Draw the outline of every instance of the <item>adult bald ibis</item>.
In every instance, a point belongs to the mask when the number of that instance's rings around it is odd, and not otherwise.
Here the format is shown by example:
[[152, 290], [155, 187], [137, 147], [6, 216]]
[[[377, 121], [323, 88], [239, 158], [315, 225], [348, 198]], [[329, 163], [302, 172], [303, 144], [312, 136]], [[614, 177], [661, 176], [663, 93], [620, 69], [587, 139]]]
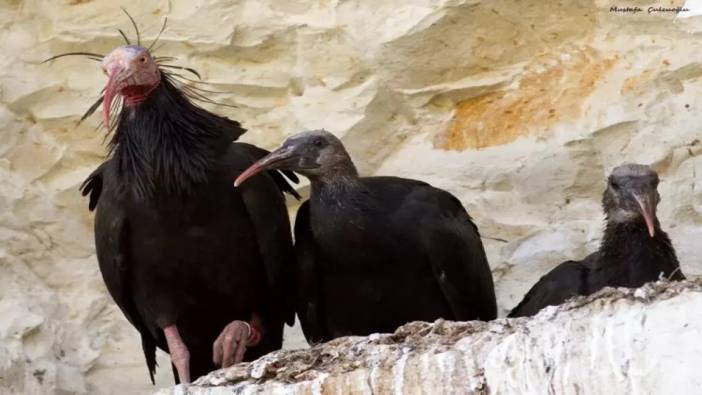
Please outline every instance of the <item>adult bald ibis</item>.
[[[284, 322], [294, 323], [294, 309], [289, 296], [294, 257], [290, 227], [283, 192], [296, 193], [278, 171], [265, 172], [244, 188], [235, 189], [230, 181], [268, 152], [252, 145], [234, 142], [246, 131], [239, 123], [209, 112], [191, 102], [190, 98], [197, 92], [175, 84], [174, 65], [163, 65], [142, 45], [123, 45], [106, 55], [79, 53], [99, 61], [108, 79], [103, 95], [88, 112], [92, 113], [102, 103], [105, 126], [115, 125], [108, 158], [82, 185], [83, 195], [90, 195], [90, 210], [95, 209], [95, 239], [100, 270], [110, 293], [126, 317], [140, 333], [144, 353], [152, 382], [156, 365], [155, 354], [156, 346], [170, 353], [176, 381], [187, 382], [216, 368], [255, 358], [281, 347]], [[110, 117], [119, 98], [122, 104], [116, 124], [112, 123]], [[287, 174], [295, 182], [295, 175]]]
[[526, 295], [519, 305], [510, 312], [509, 317], [532, 316], [546, 306], [557, 305], [574, 296], [592, 294], [605, 287], [620, 287], [637, 288], [648, 282], [655, 281], [662, 277], [674, 280], [684, 280], [675, 252], [667, 233], [661, 230], [660, 224], [656, 216], [656, 209], [660, 199], [657, 189], [659, 181], [657, 173], [647, 166], [636, 164], [625, 164], [614, 169], [608, 179], [608, 184], [603, 196], [603, 205], [606, 218], [606, 226], [603, 239], [598, 250], [581, 261], [566, 261], [541, 278]]
[[305, 336], [312, 343], [349, 335], [366, 335], [376, 332], [391, 332], [404, 323], [417, 320], [430, 321], [440, 318], [452, 320], [489, 320], [496, 317], [496, 305], [492, 276], [477, 228], [459, 201], [449, 193], [420, 181], [395, 177], [360, 177], [350, 157], [340, 140], [327, 131], [315, 130], [289, 137], [280, 148], [258, 161], [236, 179], [235, 185], [246, 186], [244, 182], [255, 174], [273, 169], [293, 170], [309, 178], [311, 182], [311, 196], [299, 209], [295, 224], [295, 248], [298, 260], [298, 313]]

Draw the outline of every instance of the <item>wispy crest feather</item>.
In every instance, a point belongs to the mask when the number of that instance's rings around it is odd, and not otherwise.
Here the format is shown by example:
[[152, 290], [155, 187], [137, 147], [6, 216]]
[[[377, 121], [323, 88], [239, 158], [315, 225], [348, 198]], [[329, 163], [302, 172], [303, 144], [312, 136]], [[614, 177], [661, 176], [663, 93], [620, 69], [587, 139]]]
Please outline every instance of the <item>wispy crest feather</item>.
[[[168, 77], [183, 93], [189, 99], [214, 105], [237, 108], [237, 106], [216, 101], [204, 95], [208, 93], [215, 94], [229, 93], [205, 88], [200, 85], [212, 85], [204, 81], [198, 71], [190, 67], [170, 64], [178, 58], [170, 56], [154, 56], [154, 48], [161, 37], [167, 26], [168, 18], [164, 17], [163, 23], [158, 33], [146, 49], [157, 64], [163, 76]], [[113, 132], [120, 118], [116, 115], [121, 113], [124, 100], [120, 98], [113, 101], [110, 110], [110, 125], [106, 125], [102, 122], [98, 125], [98, 129], [104, 128], [109, 132]], [[104, 58], [105, 54], [83, 51], [76, 51], [59, 54], [46, 59], [41, 64], [65, 57], [72, 56], [83, 56], [91, 60], [99, 62]], [[98, 110], [104, 99], [104, 88], [94, 103], [87, 109], [78, 122], [80, 124]], [[122, 10], [131, 22], [136, 35], [136, 43], [141, 46], [141, 33], [135, 20], [126, 9], [122, 8]], [[127, 46], [133, 43], [122, 29], [117, 29]], [[185, 76], [176, 71], [188, 72], [198, 79], [196, 80]]]

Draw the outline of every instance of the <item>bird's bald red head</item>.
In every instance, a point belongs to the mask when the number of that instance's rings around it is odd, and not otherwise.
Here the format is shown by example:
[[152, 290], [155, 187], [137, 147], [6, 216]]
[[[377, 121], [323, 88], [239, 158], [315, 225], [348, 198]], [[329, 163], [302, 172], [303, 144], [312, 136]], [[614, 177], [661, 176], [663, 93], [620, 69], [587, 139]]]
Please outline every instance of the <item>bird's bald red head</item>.
[[118, 94], [123, 95], [125, 106], [133, 106], [142, 102], [160, 84], [161, 76], [158, 66], [146, 48], [136, 45], [125, 45], [117, 48], [104, 57], [101, 63], [101, 67], [109, 79], [105, 88], [103, 106], [103, 114], [105, 126], [109, 127], [110, 108], [114, 98]]

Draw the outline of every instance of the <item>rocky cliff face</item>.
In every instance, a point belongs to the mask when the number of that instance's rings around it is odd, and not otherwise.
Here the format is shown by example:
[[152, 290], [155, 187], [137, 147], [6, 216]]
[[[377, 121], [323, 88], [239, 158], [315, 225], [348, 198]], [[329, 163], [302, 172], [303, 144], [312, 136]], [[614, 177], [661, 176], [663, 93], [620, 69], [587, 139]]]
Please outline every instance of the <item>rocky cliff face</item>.
[[[596, 248], [601, 232], [600, 197], [608, 170], [626, 160], [651, 164], [662, 176], [659, 218], [674, 241], [685, 273], [695, 275], [702, 271], [698, 234], [702, 218], [700, 115], [702, 108], [702, 44], [698, 37], [702, 22], [693, 1], [685, 13], [646, 12], [649, 6], [681, 6], [683, 1], [634, 1], [642, 13], [610, 12], [611, 2], [601, 0], [541, 1], [432, 0], [367, 2], [327, 0], [317, 1], [264, 0], [175, 2], [154, 0], [127, 5], [149, 39], [155, 36], [164, 17], [170, 21], [156, 53], [177, 56], [177, 63], [197, 68], [213, 90], [227, 92], [213, 97], [238, 108], [212, 107], [214, 111], [238, 119], [250, 130], [245, 139], [270, 149], [296, 130], [324, 127], [342, 137], [363, 174], [390, 174], [421, 179], [453, 192], [464, 203], [481, 228], [494, 272], [501, 311], [511, 308], [538, 277], [563, 259], [579, 258]], [[99, 116], [77, 126], [80, 115], [92, 104], [105, 81], [97, 65], [85, 59], [68, 58], [40, 65], [49, 56], [68, 51], [105, 52], [122, 43], [116, 28], [131, 32], [129, 23], [113, 1], [5, 0], [0, 9], [0, 189], [0, 393], [136, 393], [151, 390], [136, 336], [106, 294], [97, 269], [87, 204], [76, 191], [81, 180], [104, 158], [104, 133], [95, 130]], [[162, 358], [158, 386], [171, 383], [168, 363]]]
[[157, 395], [272, 394], [339, 394], [515, 394], [693, 394], [699, 392], [699, 379], [695, 369], [702, 360], [702, 347], [698, 339], [702, 324], [699, 314], [683, 314], [702, 308], [702, 287], [700, 282], [681, 283], [652, 283], [636, 290], [606, 289], [593, 297], [582, 298], [558, 307], [549, 307], [532, 319], [500, 319], [487, 323], [479, 322], [459, 323], [438, 321], [432, 324], [416, 322], [401, 327], [393, 334], [343, 338], [305, 350], [276, 352], [250, 364], [242, 364], [212, 373], [190, 385], [159, 391]]

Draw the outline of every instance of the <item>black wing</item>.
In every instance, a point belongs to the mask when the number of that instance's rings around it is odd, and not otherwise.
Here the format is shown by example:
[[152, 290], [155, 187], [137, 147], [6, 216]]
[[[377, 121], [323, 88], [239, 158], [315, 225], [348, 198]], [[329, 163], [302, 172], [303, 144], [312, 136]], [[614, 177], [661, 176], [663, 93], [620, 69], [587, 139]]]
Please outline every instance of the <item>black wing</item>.
[[103, 279], [110, 294], [127, 319], [141, 333], [142, 347], [152, 383], [154, 383], [154, 375], [156, 367], [156, 344], [138, 312], [130, 293], [131, 289], [129, 278], [128, 245], [127, 241], [128, 225], [123, 211], [115, 201], [107, 194], [100, 196], [103, 191], [104, 182], [104, 172], [107, 166], [107, 162], [90, 175], [83, 188], [84, 194], [90, 193], [91, 207], [97, 207], [95, 222], [95, 239], [98, 262]]
[[[237, 189], [241, 194], [254, 226], [260, 253], [263, 259], [270, 288], [270, 305], [282, 313], [282, 319], [290, 325], [294, 325], [294, 315], [295, 311], [293, 294], [295, 261], [290, 227], [290, 222], [283, 193], [288, 190], [296, 193], [279, 172], [274, 171], [261, 174], [251, 178]], [[230, 182], [253, 163], [269, 152], [248, 144], [240, 143], [233, 143], [229, 155], [229, 161], [233, 168]]]
[[478, 230], [458, 199], [446, 192], [428, 186], [423, 188], [433, 192], [434, 207], [427, 210], [431, 215], [423, 216], [419, 225], [422, 229], [422, 238], [433, 273], [454, 315], [456, 320], [491, 320], [497, 317], [497, 308], [492, 275]]
[[509, 313], [508, 317], [520, 317], [533, 316], [546, 306], [558, 305], [570, 298], [579, 295], [585, 295], [587, 288], [588, 266], [582, 262], [574, 261], [565, 261], [542, 277], [529, 291], [521, 302]]
[[369, 177], [364, 179], [365, 183], [380, 197], [377, 201], [384, 205], [384, 211], [390, 212], [404, 234], [404, 239], [415, 241], [421, 248], [423, 257], [431, 267], [433, 274], [446, 301], [454, 315], [453, 319], [462, 320], [480, 319], [489, 320], [496, 317], [497, 311], [492, 275], [477, 228], [458, 199], [446, 191], [434, 187], [422, 181], [393, 177]]
[[305, 201], [300, 207], [297, 213], [295, 224], [295, 248], [297, 263], [296, 283], [297, 291], [296, 299], [298, 315], [305, 338], [311, 344], [316, 343], [330, 339], [326, 329], [324, 317], [324, 299], [320, 294], [321, 281], [320, 266], [316, 260], [320, 259], [312, 233], [310, 223], [309, 201]]
[[110, 162], [109, 160], [102, 164], [87, 177], [85, 181], [81, 184], [80, 189], [82, 196], [86, 196], [89, 195], [89, 211], [93, 211], [96, 207], [103, 188], [103, 172]]

